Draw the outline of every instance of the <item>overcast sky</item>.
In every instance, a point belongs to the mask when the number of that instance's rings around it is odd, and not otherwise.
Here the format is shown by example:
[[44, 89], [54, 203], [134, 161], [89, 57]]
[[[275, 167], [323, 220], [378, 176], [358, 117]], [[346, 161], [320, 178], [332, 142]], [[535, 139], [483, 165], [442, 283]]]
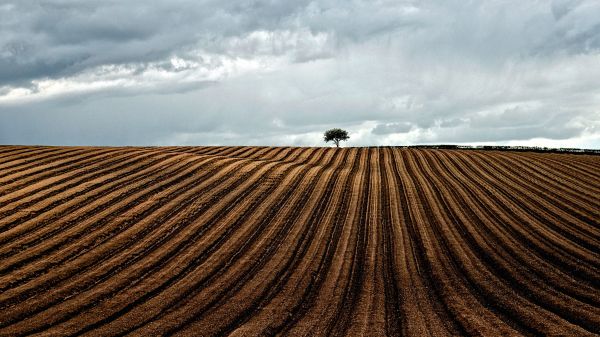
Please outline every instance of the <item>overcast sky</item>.
[[600, 148], [600, 0], [432, 0], [412, 1], [390, 0], [265, 1], [119, 0], [26, 0], [12, 1], [0, 0], [0, 144], [110, 145], [322, 145], [322, 131], [337, 126], [349, 130], [351, 138], [346, 145], [390, 145], [444, 143], [531, 145]]

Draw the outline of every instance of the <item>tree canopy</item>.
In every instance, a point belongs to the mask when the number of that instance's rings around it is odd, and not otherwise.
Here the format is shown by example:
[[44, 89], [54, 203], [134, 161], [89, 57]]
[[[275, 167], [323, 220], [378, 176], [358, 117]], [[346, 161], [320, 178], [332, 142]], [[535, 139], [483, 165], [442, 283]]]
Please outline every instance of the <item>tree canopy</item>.
[[336, 128], [328, 130], [324, 133], [324, 141], [327, 142], [332, 141], [335, 143], [336, 147], [340, 147], [339, 146], [340, 141], [345, 141], [349, 139], [350, 138], [347, 131], [339, 128]]

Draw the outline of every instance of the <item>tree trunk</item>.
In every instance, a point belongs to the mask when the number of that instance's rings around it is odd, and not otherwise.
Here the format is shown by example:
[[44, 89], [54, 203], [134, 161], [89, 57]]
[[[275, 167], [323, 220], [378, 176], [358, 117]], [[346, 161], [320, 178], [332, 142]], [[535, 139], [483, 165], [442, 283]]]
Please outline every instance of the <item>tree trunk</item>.
[[336, 147], [340, 148], [339, 147], [339, 140], [334, 140], [334, 141], [336, 145]]

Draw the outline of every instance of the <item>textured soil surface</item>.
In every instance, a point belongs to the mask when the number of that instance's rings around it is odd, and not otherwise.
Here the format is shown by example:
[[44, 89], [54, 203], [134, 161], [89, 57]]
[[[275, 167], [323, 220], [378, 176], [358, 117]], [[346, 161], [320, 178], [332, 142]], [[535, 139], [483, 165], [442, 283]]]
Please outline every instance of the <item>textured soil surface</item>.
[[600, 331], [600, 156], [496, 151], [369, 148], [179, 147], [120, 148], [0, 146], [0, 335], [91, 336], [143, 335], [230, 336], [282, 335], [303, 336], [513, 336], [596, 336]]

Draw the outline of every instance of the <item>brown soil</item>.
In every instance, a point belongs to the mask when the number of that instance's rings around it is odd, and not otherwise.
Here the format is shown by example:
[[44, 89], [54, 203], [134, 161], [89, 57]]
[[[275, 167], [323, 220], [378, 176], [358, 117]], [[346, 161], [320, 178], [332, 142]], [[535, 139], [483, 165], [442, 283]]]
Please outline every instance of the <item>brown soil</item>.
[[120, 335], [237, 336], [278, 335], [307, 336], [513, 336], [595, 336], [600, 334], [600, 156], [499, 151], [375, 148], [162, 147], [122, 148], [0, 146], [0, 336], [46, 335], [51, 336], [115, 336]]

